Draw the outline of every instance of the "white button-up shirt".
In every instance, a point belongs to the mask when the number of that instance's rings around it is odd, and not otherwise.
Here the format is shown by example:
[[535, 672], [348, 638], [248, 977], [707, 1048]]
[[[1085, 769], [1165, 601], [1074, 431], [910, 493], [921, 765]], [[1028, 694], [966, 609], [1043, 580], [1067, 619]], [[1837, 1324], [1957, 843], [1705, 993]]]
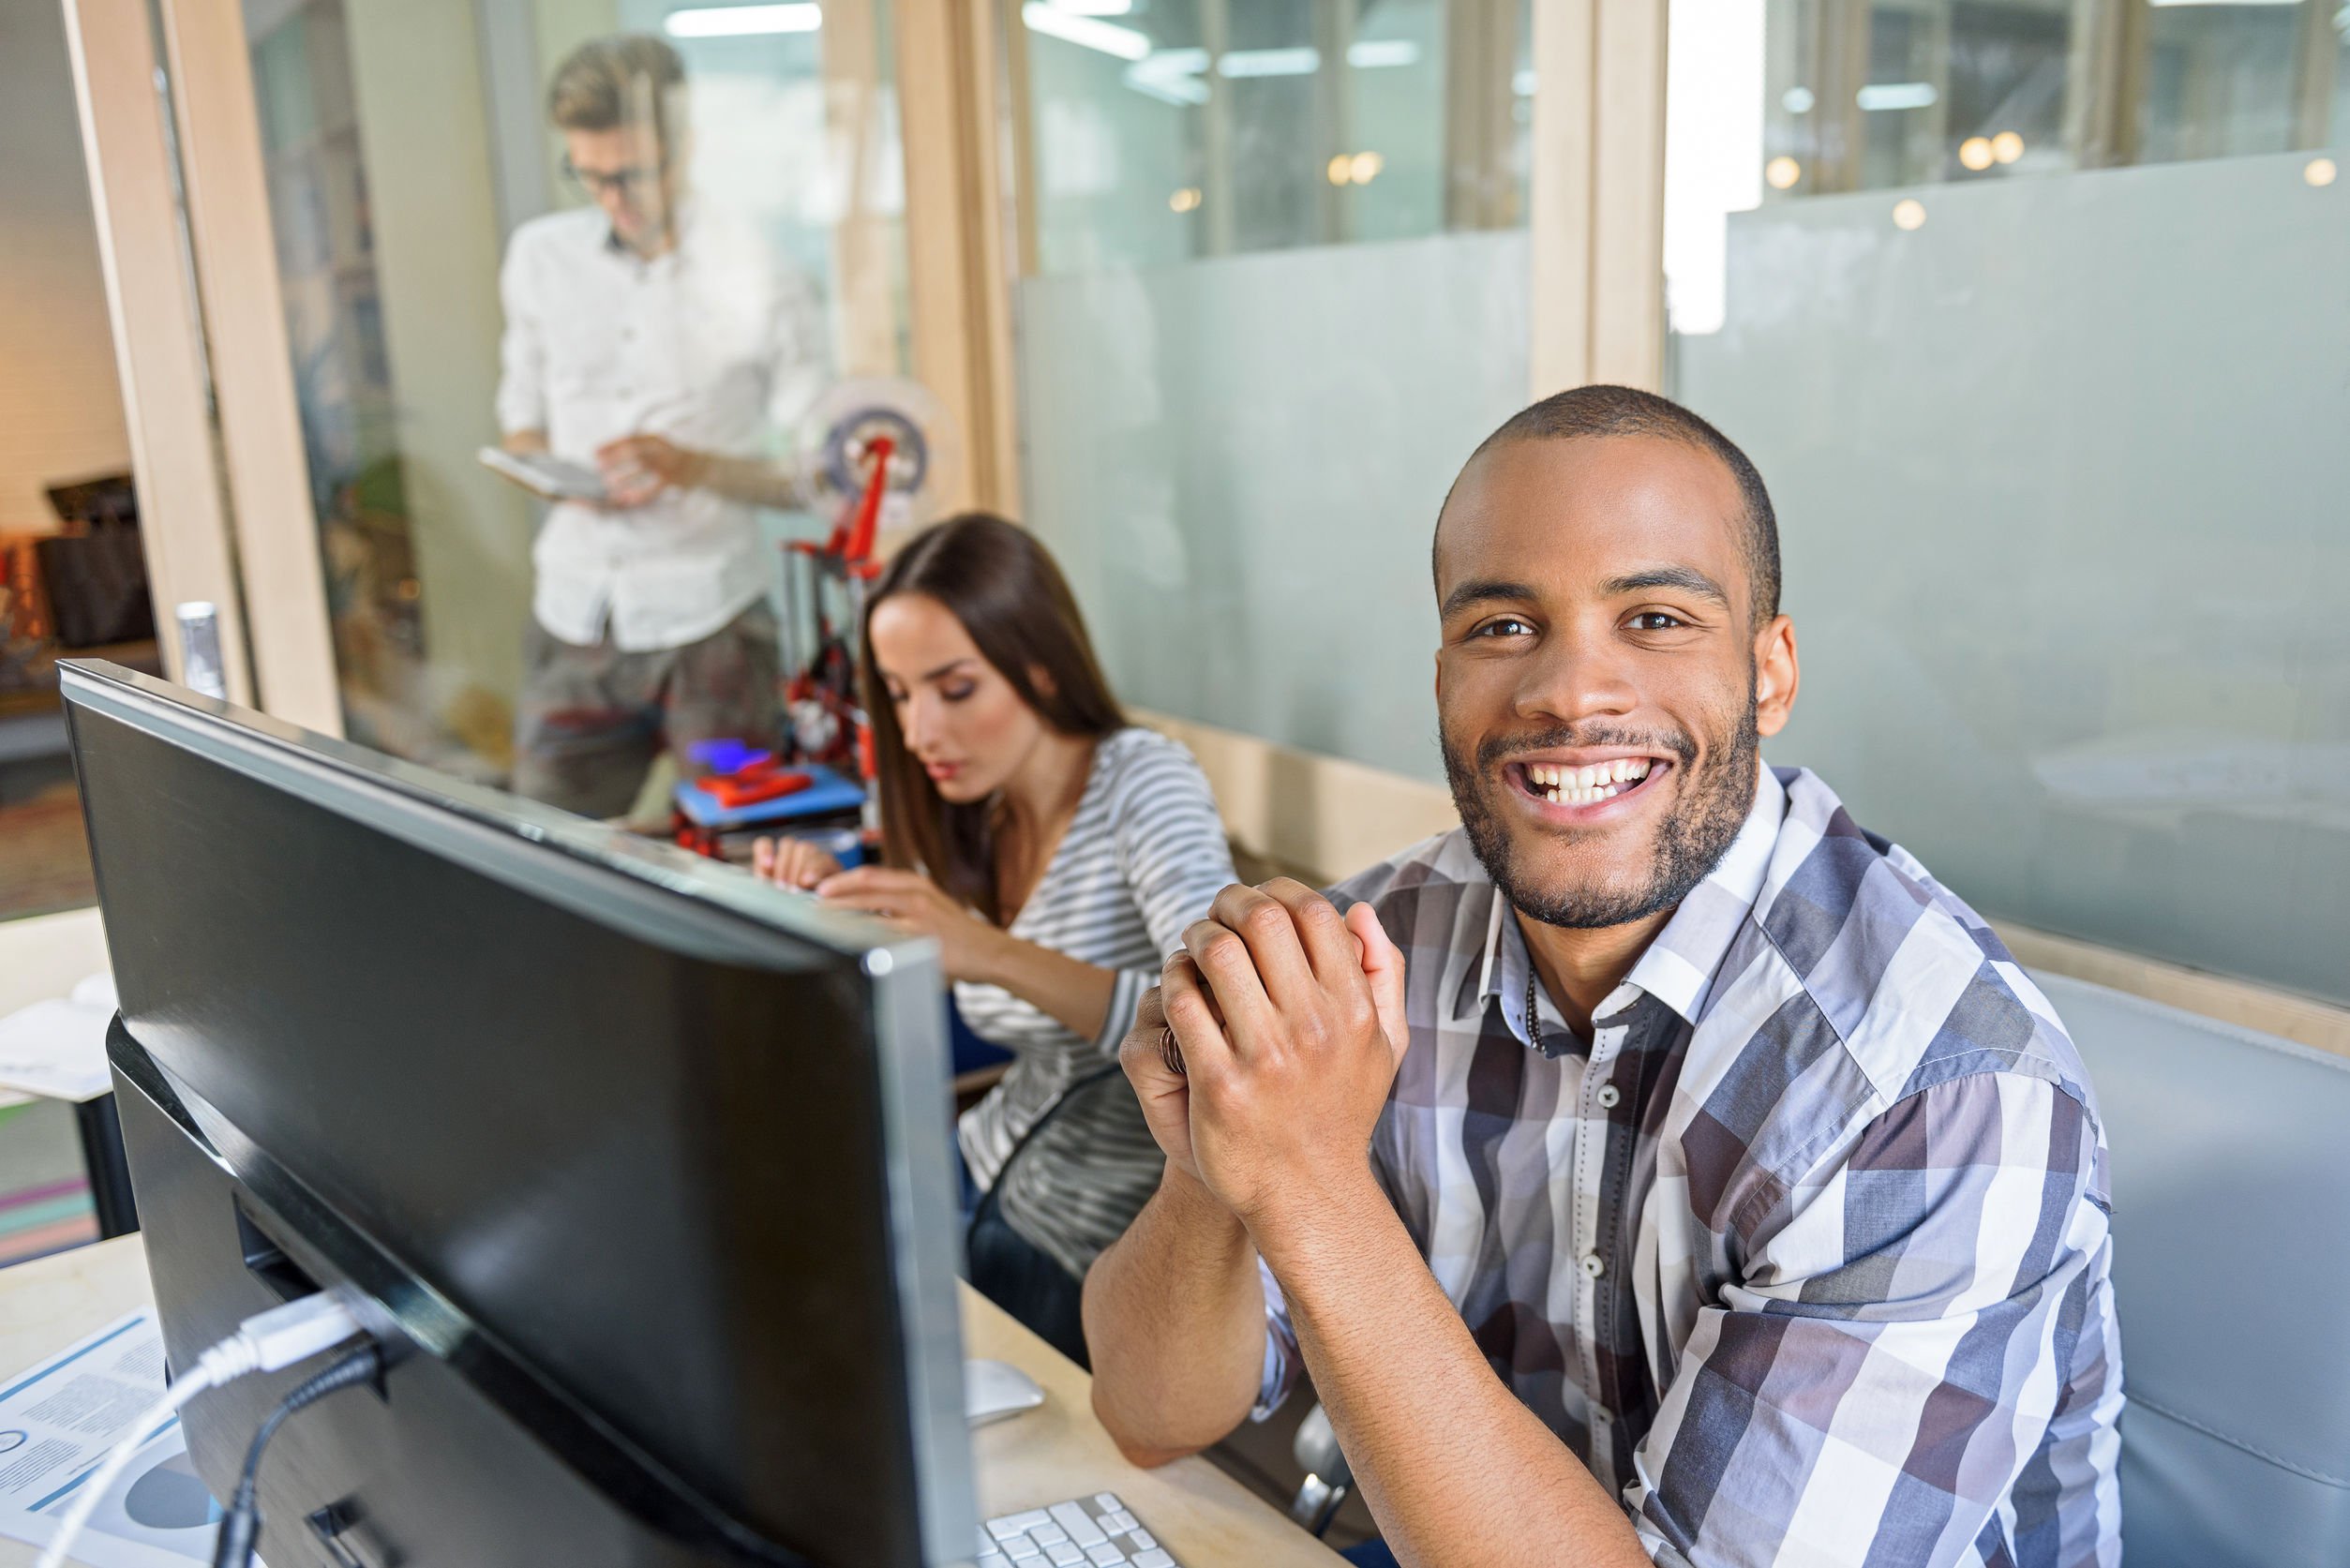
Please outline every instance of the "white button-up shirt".
[[[603, 214], [589, 206], [533, 218], [512, 235], [501, 278], [505, 321], [497, 415], [504, 433], [543, 429], [553, 455], [591, 466], [600, 445], [635, 433], [661, 434], [681, 447], [741, 458], [771, 451], [770, 432], [791, 429], [826, 374], [818, 317], [805, 285], [747, 228], [688, 207], [675, 247], [649, 261], [615, 242]], [[763, 594], [769, 575], [750, 506], [707, 490], [669, 488], [640, 508], [610, 512], [569, 501], [553, 506], [534, 544], [534, 617], [550, 635], [577, 646], [611, 642], [629, 652], [680, 647], [713, 634]]]

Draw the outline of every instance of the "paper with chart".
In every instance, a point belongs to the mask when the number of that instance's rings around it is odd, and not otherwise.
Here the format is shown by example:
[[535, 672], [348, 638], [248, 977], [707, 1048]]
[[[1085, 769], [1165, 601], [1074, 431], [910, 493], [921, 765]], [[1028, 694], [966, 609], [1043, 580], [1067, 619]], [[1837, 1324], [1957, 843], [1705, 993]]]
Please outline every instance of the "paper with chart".
[[[158, 1324], [152, 1310], [125, 1316], [65, 1351], [0, 1382], [0, 1535], [45, 1546], [110, 1448], [163, 1393], [165, 1354]], [[175, 1417], [157, 1428], [97, 1509], [72, 1551], [73, 1561], [98, 1568], [182, 1568], [188, 1562], [211, 1563], [219, 1510], [187, 1459], [184, 1431]]]

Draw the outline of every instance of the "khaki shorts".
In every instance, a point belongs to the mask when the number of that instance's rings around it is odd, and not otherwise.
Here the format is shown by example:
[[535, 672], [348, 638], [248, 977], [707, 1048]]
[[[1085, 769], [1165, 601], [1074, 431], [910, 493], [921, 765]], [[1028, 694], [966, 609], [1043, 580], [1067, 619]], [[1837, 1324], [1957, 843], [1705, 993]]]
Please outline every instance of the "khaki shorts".
[[771, 747], [780, 739], [780, 662], [775, 618], [761, 602], [707, 638], [673, 649], [627, 653], [605, 643], [588, 648], [562, 642], [532, 621], [526, 642], [526, 669], [518, 709], [514, 792], [591, 817], [610, 818], [628, 812], [657, 756], [668, 750], [692, 773], [686, 749], [697, 741], [728, 739]]

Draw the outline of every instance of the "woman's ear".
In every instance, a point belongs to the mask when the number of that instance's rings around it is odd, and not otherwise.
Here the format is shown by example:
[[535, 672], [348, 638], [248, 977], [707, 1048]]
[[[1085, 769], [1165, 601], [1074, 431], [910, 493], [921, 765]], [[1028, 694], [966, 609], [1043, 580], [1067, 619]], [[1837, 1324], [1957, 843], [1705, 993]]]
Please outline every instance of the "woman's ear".
[[1042, 664], [1033, 664], [1027, 668], [1031, 687], [1041, 699], [1050, 700], [1058, 696], [1057, 685], [1049, 670]]

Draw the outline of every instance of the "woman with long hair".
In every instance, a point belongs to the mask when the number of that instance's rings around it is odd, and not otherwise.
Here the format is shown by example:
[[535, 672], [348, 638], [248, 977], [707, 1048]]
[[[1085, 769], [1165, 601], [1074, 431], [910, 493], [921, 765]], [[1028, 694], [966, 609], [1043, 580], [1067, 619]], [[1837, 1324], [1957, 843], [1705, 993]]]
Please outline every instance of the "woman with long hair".
[[968, 1247], [973, 1282], [1081, 1362], [1080, 1281], [1093, 1258], [1123, 1231], [1157, 1186], [1164, 1162], [1117, 1063], [1117, 1048], [1164, 957], [1235, 874], [1208, 783], [1180, 743], [1128, 724], [1100, 672], [1078, 608], [1055, 563], [1034, 537], [1002, 518], [975, 512], [921, 531], [894, 557], [868, 600], [861, 637], [861, 675], [875, 746], [883, 843], [880, 865], [844, 871], [814, 844], [785, 839], [756, 845], [757, 874], [936, 938], [963, 1018], [977, 1034], [1014, 1053], [1005, 1078], [959, 1121], [958, 1141], [978, 1204]]

